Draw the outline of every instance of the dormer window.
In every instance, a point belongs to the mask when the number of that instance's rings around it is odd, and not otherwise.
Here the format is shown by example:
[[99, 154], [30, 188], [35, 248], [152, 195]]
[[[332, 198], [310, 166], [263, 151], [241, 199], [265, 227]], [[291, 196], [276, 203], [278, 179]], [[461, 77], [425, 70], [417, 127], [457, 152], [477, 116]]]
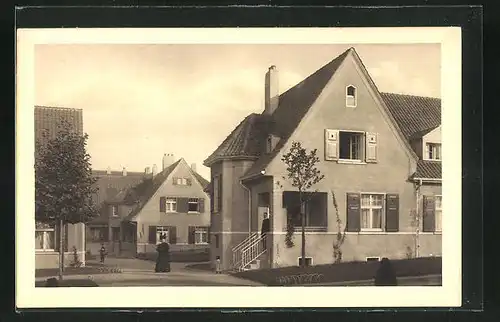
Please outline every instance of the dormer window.
[[356, 89], [354, 86], [350, 85], [346, 87], [346, 106], [349, 107], [356, 107], [357, 100], [356, 95]]
[[426, 159], [429, 160], [441, 160], [441, 144], [435, 143], [427, 143], [426, 146]]

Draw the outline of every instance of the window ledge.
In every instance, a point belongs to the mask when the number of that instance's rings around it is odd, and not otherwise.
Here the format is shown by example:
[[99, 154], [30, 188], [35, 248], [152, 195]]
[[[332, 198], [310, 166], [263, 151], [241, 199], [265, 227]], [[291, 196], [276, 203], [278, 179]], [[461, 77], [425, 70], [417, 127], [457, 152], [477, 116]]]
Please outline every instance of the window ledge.
[[337, 162], [337, 163], [342, 164], [352, 164], [361, 165], [365, 165], [368, 163], [358, 160], [341, 159], [340, 158]]
[[188, 214], [200, 214], [200, 212], [198, 211], [188, 211]]
[[41, 249], [36, 249], [35, 252], [37, 254], [50, 254], [59, 253], [57, 252], [53, 249], [45, 249], [47, 250]]

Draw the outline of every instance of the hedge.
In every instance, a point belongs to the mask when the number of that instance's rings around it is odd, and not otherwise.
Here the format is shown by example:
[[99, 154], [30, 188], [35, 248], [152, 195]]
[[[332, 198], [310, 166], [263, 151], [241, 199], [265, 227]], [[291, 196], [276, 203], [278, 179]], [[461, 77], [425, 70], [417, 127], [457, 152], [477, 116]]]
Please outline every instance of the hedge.
[[[63, 275], [88, 275], [101, 274], [118, 273], [122, 273], [122, 270], [116, 267], [100, 266], [88, 266], [84, 267], [65, 267]], [[46, 277], [57, 276], [59, 272], [59, 268], [50, 268], [46, 269], [35, 269], [35, 277]]]
[[[370, 261], [366, 262], [347, 262], [336, 264], [319, 265], [302, 268], [297, 266], [269, 269], [252, 270], [232, 273], [236, 277], [247, 279], [271, 286], [280, 286], [292, 284], [303, 284], [326, 283], [368, 280], [373, 279], [380, 264], [378, 261]], [[390, 260], [398, 277], [424, 276], [427, 275], [440, 275], [442, 272], [442, 262], [441, 257], [428, 257], [424, 258], [396, 260]]]

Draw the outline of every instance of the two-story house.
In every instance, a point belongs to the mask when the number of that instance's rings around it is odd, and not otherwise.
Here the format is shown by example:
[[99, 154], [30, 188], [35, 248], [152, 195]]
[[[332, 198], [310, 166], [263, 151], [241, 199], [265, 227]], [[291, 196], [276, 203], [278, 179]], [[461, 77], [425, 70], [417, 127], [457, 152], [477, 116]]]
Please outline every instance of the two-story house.
[[[83, 135], [83, 113], [82, 109], [41, 106], [35, 106], [34, 113], [35, 146], [35, 159], [39, 158], [40, 148], [46, 146], [49, 141], [57, 137], [59, 124], [62, 120], [67, 121], [75, 132]], [[60, 230], [56, 223], [52, 223], [35, 221], [35, 268], [55, 268], [59, 266], [59, 250]], [[85, 265], [85, 223], [78, 223], [76, 224], [66, 224], [64, 228], [64, 265], [67, 266], [72, 262], [73, 256], [73, 247], [75, 247], [79, 256], [79, 260]]]
[[94, 255], [98, 254], [102, 244], [104, 244], [109, 254], [121, 255], [122, 251], [120, 246], [121, 236], [121, 224], [122, 220], [131, 210], [124, 203], [124, 197], [128, 190], [140, 183], [153, 174], [129, 171], [125, 168], [121, 171], [113, 171], [109, 168], [106, 170], [93, 170], [93, 175], [96, 180], [97, 193], [93, 197], [99, 211], [99, 216], [91, 221], [87, 224], [86, 239], [86, 251]]
[[154, 165], [152, 172], [147, 167], [144, 173], [122, 173], [113, 177], [113, 173], [102, 175], [98, 182], [103, 189], [101, 201], [101, 216], [89, 224], [87, 250], [96, 254], [103, 241], [108, 247], [108, 252], [124, 256], [135, 256], [140, 253], [150, 253], [156, 251], [156, 246], [160, 241], [160, 236], [165, 235], [171, 245], [171, 250], [194, 248], [207, 248], [209, 241], [210, 212], [208, 208], [209, 196], [204, 190], [209, 183], [196, 170], [195, 164], [189, 166], [186, 161], [182, 158], [174, 162], [173, 155], [165, 154], [162, 161], [162, 169], [158, 172]]
[[[290, 150], [292, 142], [297, 141], [309, 150], [317, 149], [320, 160], [317, 167], [326, 177], [314, 187], [317, 191], [305, 207], [306, 221], [306, 265], [333, 263], [333, 244], [339, 228], [334, 203], [334, 197], [338, 206], [341, 231], [346, 226], [346, 236], [342, 249], [344, 261], [377, 259], [381, 257], [404, 258], [410, 248], [414, 254], [417, 248], [419, 256], [441, 255], [441, 178], [440, 99], [379, 92], [355, 50], [351, 48], [281, 95], [278, 91], [278, 69], [272, 65], [265, 76], [265, 110], [260, 114], [250, 113], [203, 163], [211, 168], [212, 226], [211, 260], [220, 255], [223, 270], [263, 267], [295, 266], [300, 263], [301, 250], [298, 193], [286, 178], [286, 167], [280, 158]], [[264, 245], [259, 237], [264, 212], [269, 212], [270, 229]], [[288, 247], [285, 241], [287, 223], [295, 224], [294, 246]]]

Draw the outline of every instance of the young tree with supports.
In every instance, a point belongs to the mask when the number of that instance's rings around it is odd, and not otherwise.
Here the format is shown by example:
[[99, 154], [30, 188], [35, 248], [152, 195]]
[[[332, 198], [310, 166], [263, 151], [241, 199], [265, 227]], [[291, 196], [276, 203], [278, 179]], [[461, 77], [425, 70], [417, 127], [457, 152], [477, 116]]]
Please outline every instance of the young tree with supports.
[[82, 135], [74, 132], [67, 121], [61, 120], [58, 127], [58, 132], [55, 138], [51, 139], [43, 146], [37, 142], [37, 152], [35, 160], [35, 217], [37, 222], [53, 225], [58, 229], [59, 239], [59, 279], [62, 280], [64, 267], [64, 249], [68, 245], [64, 245], [64, 229], [67, 224], [86, 223], [99, 214], [91, 197], [98, 191], [94, 186], [96, 179], [92, 177], [90, 158], [86, 151], [87, 134]]
[[[324, 175], [316, 167], [320, 160], [317, 154], [317, 149], [309, 151], [302, 146], [300, 142], [293, 142], [289, 152], [283, 155], [281, 160], [287, 165], [287, 176], [283, 178], [289, 181], [293, 187], [297, 189], [299, 193], [300, 205], [300, 211], [302, 234], [302, 242], [301, 255], [302, 261], [301, 266], [305, 268], [306, 264], [305, 243], [306, 245], [305, 230], [306, 219], [305, 208], [307, 203], [310, 199], [312, 195], [317, 190], [311, 191], [310, 189], [324, 178]], [[295, 225], [288, 223], [287, 228], [287, 237], [293, 235]], [[287, 243], [291, 243], [290, 239]]]

